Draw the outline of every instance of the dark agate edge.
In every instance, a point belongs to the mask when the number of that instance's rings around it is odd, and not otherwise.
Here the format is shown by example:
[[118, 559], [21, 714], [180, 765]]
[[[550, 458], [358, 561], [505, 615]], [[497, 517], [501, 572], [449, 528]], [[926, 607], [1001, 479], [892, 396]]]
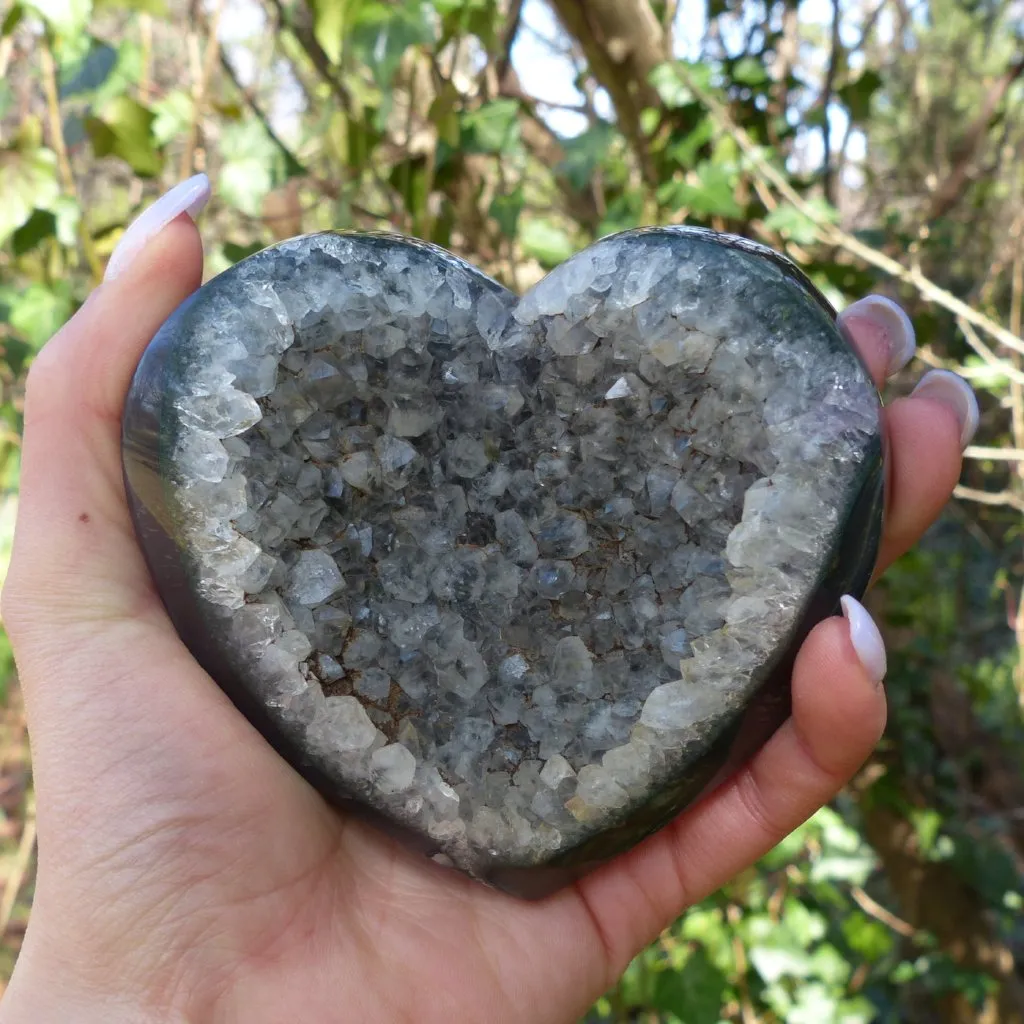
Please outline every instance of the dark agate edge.
[[[863, 465], [828, 564], [784, 648], [771, 663], [763, 667], [755, 695], [703, 753], [639, 809], [614, 826], [537, 866], [495, 865], [481, 880], [522, 899], [544, 898], [628, 850], [721, 785], [763, 747], [789, 715], [791, 706], [790, 678], [798, 650], [816, 623], [838, 613], [842, 595], [863, 596], [873, 573], [881, 537], [884, 501], [884, 454], [881, 438], [875, 437]], [[415, 852], [428, 856], [440, 851], [430, 839], [401, 825], [356, 798], [347, 789], [312, 764], [302, 749], [287, 737], [249, 690], [209, 627], [216, 620], [211, 607], [192, 586], [188, 554], [162, 524], [169, 521], [163, 473], [173, 440], [160, 430], [168, 421], [165, 383], [181, 372], [173, 350], [175, 327], [196, 298], [196, 292], [175, 311], [145, 351], [130, 388], [123, 416], [123, 468], [128, 504], [143, 554], [175, 629], [197, 661], [268, 743], [335, 807], [365, 819]], [[691, 234], [771, 261], [836, 321], [836, 311], [806, 275], [785, 257], [737, 237], [695, 230]], [[421, 245], [452, 258], [446, 251], [409, 238], [409, 243]]]

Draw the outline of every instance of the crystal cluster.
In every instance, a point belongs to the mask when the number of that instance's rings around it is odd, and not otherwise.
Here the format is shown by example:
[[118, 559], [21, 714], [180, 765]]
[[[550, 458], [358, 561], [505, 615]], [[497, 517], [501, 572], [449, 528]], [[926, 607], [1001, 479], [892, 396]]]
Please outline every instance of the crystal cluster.
[[[824, 300], [782, 259], [750, 243], [689, 229], [650, 229], [606, 238], [559, 267], [520, 299], [449, 253], [398, 236], [327, 233], [293, 240], [250, 258], [207, 285], [164, 326], [140, 367], [126, 413], [126, 469], [135, 507], [146, 507], [180, 558], [214, 640], [300, 765], [419, 837], [451, 863], [479, 876], [561, 862], [631, 821], [641, 822], [626, 844], [651, 828], [643, 807], [661, 799], [660, 821], [686, 799], [670, 796], [710, 749], [727, 741], [785, 654], [806, 630], [809, 605], [838, 563], [853, 507], [869, 509], [855, 559], [839, 573], [843, 586], [862, 586], [876, 525], [880, 405], [867, 374], [838, 332]], [[160, 476], [159, 500], [144, 480], [147, 468]], [[156, 427], [134, 430], [144, 411]]]

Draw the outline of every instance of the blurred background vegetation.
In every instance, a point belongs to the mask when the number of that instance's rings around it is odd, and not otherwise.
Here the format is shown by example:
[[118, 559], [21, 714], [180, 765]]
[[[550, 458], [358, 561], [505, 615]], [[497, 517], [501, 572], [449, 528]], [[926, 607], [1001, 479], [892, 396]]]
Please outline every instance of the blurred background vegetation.
[[[875, 290], [903, 302], [919, 331], [919, 358], [890, 388], [901, 394], [927, 366], [955, 368], [978, 388], [983, 420], [955, 500], [922, 547], [899, 563], [872, 595], [890, 647], [891, 723], [884, 744], [847, 791], [764, 860], [667, 930], [590, 1014], [591, 1021], [774, 1022], [1024, 1022], [1024, 613], [1022, 609], [1024, 478], [1024, 8], [1020, 0], [121, 0], [13, 0], [0, 26], [0, 566], [9, 549], [17, 492], [22, 383], [32, 356], [93, 288], [127, 221], [168, 186], [200, 169], [210, 173], [216, 194], [202, 221], [210, 275], [277, 239], [325, 227], [392, 228], [449, 246], [519, 290], [600, 234], [647, 223], [693, 223], [741, 233], [788, 252], [838, 305]], [[0, 741], [0, 976], [13, 966], [31, 902], [35, 830], [25, 729], [8, 647], [3, 640]]]

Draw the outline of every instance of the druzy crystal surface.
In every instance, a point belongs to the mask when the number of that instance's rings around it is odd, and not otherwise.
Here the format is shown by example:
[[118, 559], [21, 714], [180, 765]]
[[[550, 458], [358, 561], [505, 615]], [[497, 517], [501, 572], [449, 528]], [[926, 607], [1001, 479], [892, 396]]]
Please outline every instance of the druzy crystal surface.
[[713, 785], [769, 735], [784, 716], [793, 651], [812, 624], [866, 584], [877, 540], [881, 489], [879, 403], [868, 375], [837, 329], [831, 309], [795, 268], [771, 252], [739, 239], [695, 229], [633, 231], [603, 240], [566, 262], [521, 298], [441, 249], [396, 236], [325, 233], [295, 239], [248, 258], [201, 289], [166, 322], [140, 363], [124, 415], [126, 479], [143, 549], [177, 627], [200, 661], [287, 758], [333, 799], [352, 801], [438, 858], [515, 892], [540, 894], [639, 840]]

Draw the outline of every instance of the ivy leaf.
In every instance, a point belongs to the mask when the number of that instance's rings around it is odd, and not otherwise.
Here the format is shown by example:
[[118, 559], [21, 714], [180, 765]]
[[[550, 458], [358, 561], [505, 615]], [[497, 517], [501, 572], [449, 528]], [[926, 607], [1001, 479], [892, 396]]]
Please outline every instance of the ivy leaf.
[[769, 77], [762, 63], [753, 57], [744, 55], [733, 67], [732, 76], [735, 81], [745, 85], [756, 87], [769, 81]]
[[700, 88], [710, 88], [712, 72], [708, 66], [701, 63], [680, 62], [666, 62], [653, 69], [648, 80], [668, 109], [679, 109], [697, 101], [680, 73], [680, 68], [685, 67], [689, 78]]
[[685, 207], [698, 217], [722, 216], [729, 217], [739, 217], [742, 211], [734, 196], [735, 174], [725, 167], [705, 161], [696, 168], [695, 181], [673, 181], [662, 187], [658, 194], [660, 202], [678, 209]]
[[576, 189], [583, 190], [593, 180], [594, 172], [607, 156], [616, 136], [616, 132], [612, 125], [600, 121], [576, 137], [564, 140], [563, 145], [565, 156], [558, 169], [565, 175]]
[[85, 54], [80, 58], [62, 66], [59, 85], [59, 95], [62, 100], [85, 93], [89, 93], [100, 87], [108, 78], [118, 61], [117, 50], [105, 43], [94, 38]]
[[273, 189], [284, 183], [288, 177], [284, 156], [257, 121], [244, 121], [224, 129], [220, 148], [225, 159], [219, 176], [219, 192], [226, 201], [250, 216], [260, 217], [263, 199]]
[[486, 103], [477, 109], [465, 112], [461, 118], [462, 132], [462, 144], [464, 151], [483, 153], [504, 153], [516, 147], [519, 141], [518, 101], [511, 99], [501, 99]]
[[781, 204], [764, 219], [764, 226], [771, 231], [776, 231], [785, 238], [802, 245], [810, 245], [817, 240], [817, 228], [815, 218], [831, 223], [837, 219], [837, 212], [823, 197], [814, 197], [806, 201], [814, 217], [809, 216], [789, 203]]
[[662, 971], [658, 974], [652, 1002], [654, 1008], [675, 1015], [687, 1024], [716, 1024], [721, 1018], [721, 1010], [727, 987], [727, 979], [723, 972], [711, 962], [702, 948], [698, 948], [688, 959], [680, 971]]
[[353, 51], [371, 70], [378, 85], [383, 89], [389, 86], [405, 52], [411, 45], [433, 42], [434, 33], [423, 4], [417, 0], [408, 0], [404, 3], [390, 5], [374, 0], [362, 5], [352, 23], [350, 38]]
[[127, 96], [122, 95], [113, 99], [103, 108], [100, 116], [91, 116], [86, 119], [85, 126], [97, 157], [112, 155], [122, 158], [140, 177], [153, 177], [162, 170], [163, 159], [153, 136], [152, 126], [156, 116], [151, 110]]
[[0, 151], [0, 195], [4, 196], [0, 207], [0, 243], [6, 241], [14, 232], [28, 221], [36, 208], [46, 209], [56, 201], [60, 193], [56, 171], [56, 156], [51, 150], [41, 148], [24, 151], [14, 148]]
[[560, 227], [546, 219], [536, 219], [528, 221], [523, 227], [520, 238], [521, 245], [526, 254], [535, 258], [546, 268], [551, 268], [563, 262], [573, 253], [574, 247], [568, 233]]
[[870, 117], [871, 100], [874, 94], [882, 85], [882, 79], [878, 72], [872, 69], [867, 69], [855, 80], [844, 85], [837, 90], [837, 95], [847, 108], [851, 118], [855, 122], [864, 122]]
[[26, 5], [35, 11], [55, 34], [68, 39], [74, 39], [84, 33], [92, 10], [91, 0], [25, 0]]
[[515, 238], [517, 231], [519, 219], [525, 202], [523, 187], [520, 185], [510, 193], [496, 195], [491, 203], [489, 214], [498, 224], [504, 236], [508, 238]]
[[36, 208], [31, 215], [13, 234], [11, 241], [11, 248], [14, 256], [21, 256], [33, 249], [45, 240], [56, 235], [57, 225], [56, 217], [52, 211]]
[[5, 296], [9, 308], [8, 319], [15, 331], [34, 349], [40, 348], [67, 320], [75, 308], [70, 284], [65, 281], [59, 281], [50, 286], [34, 282], [24, 289]]
[[168, 92], [152, 106], [154, 117], [151, 130], [155, 143], [161, 147], [176, 137], [183, 134], [190, 126], [193, 115], [193, 99], [184, 89], [175, 89]]
[[229, 242], [225, 242], [222, 247], [222, 251], [226, 260], [232, 264], [236, 263], [245, 258], [263, 249], [264, 245], [260, 242], [256, 242], [245, 244], [240, 244]]

